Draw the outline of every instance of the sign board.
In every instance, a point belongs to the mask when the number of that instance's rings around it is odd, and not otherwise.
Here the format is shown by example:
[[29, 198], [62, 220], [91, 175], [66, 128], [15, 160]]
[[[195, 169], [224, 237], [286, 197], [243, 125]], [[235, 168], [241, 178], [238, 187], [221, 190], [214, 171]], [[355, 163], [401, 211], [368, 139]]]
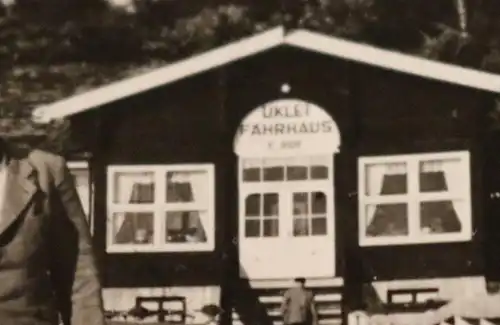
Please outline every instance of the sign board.
[[340, 144], [340, 133], [334, 120], [321, 108], [311, 103], [295, 99], [283, 99], [266, 103], [251, 111], [244, 119], [240, 125], [234, 140], [234, 149], [236, 154], [241, 157], [291, 157], [300, 155], [331, 154], [338, 152]]

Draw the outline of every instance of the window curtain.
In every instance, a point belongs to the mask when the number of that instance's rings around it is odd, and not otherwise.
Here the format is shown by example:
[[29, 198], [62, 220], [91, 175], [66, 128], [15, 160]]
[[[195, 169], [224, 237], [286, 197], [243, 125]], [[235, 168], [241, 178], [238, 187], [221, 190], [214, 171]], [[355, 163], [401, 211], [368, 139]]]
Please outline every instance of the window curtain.
[[279, 209], [279, 195], [276, 193], [267, 193], [263, 195], [263, 209], [262, 213], [263, 217], [263, 236], [279, 236], [279, 216], [280, 218]]
[[366, 178], [365, 182], [366, 190], [365, 194], [368, 196], [379, 195], [381, 194], [382, 186], [384, 178], [387, 169], [387, 165], [380, 164], [378, 165], [370, 165], [366, 167]]
[[309, 219], [310, 221], [309, 206], [310, 203], [309, 196], [311, 194], [303, 192], [305, 193], [294, 193], [293, 198], [293, 207], [294, 223], [294, 227], [293, 231], [295, 236], [305, 236], [309, 234]]
[[169, 176], [167, 187], [167, 202], [172, 203], [196, 203], [198, 207], [195, 211], [178, 211], [171, 213], [167, 220], [167, 229], [171, 231], [179, 231], [178, 235], [185, 238], [187, 235], [195, 237], [198, 241], [206, 241], [206, 234], [205, 229], [209, 229], [208, 201], [208, 189], [207, 174], [203, 172], [171, 172]]
[[[366, 211], [367, 217], [367, 226], [366, 235], [374, 237], [378, 236], [399, 235], [404, 235], [408, 233], [408, 228], [407, 205], [404, 203], [393, 203], [389, 204], [378, 204], [374, 206], [368, 206]], [[404, 194], [407, 193], [407, 168], [405, 163], [396, 163], [392, 164], [371, 165], [366, 169], [367, 179], [367, 196]]]
[[[118, 175], [118, 181], [115, 187], [115, 191], [118, 195], [116, 198], [119, 203], [129, 203], [133, 204], [146, 203], [154, 203], [154, 176], [144, 175]], [[126, 212], [122, 214], [116, 214], [114, 217], [115, 226], [117, 230], [115, 238], [115, 242], [119, 244], [124, 243], [134, 243], [136, 240], [136, 234], [139, 229], [146, 232], [146, 237], [151, 237], [153, 233], [153, 225], [154, 221], [152, 215], [149, 213]]]
[[90, 191], [91, 186], [89, 176], [89, 172], [85, 170], [72, 170], [71, 172], [73, 176], [75, 185], [77, 192], [82, 204], [85, 213], [88, 219], [90, 219], [90, 208], [91, 202], [90, 195], [91, 189]]
[[[451, 193], [460, 193], [461, 187], [464, 186], [462, 180], [459, 161], [456, 163], [453, 161], [430, 161], [421, 163], [421, 169], [420, 180], [422, 192], [437, 192], [448, 191]], [[462, 226], [457, 212], [461, 210], [458, 201], [447, 200], [445, 201], [421, 202], [421, 226], [423, 230], [433, 233], [442, 233], [457, 232], [461, 231]]]

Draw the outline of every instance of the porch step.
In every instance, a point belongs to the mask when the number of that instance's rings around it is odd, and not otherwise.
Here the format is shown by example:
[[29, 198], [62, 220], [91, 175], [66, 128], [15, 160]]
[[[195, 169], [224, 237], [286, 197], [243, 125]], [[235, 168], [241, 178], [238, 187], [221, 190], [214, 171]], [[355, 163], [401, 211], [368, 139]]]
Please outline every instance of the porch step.
[[[317, 303], [326, 302], [337, 301], [341, 301], [342, 297], [341, 293], [333, 293], [329, 294], [316, 294], [315, 297], [315, 302]], [[279, 304], [283, 301], [281, 295], [279, 296], [263, 296], [259, 297], [259, 299], [262, 303], [267, 304]]]
[[[246, 311], [242, 311], [248, 315], [240, 315], [237, 308], [233, 309], [232, 316], [233, 320], [232, 325], [258, 325], [262, 324], [275, 325], [283, 325], [282, 316], [280, 310], [283, 292], [293, 283], [292, 279], [284, 279], [282, 280], [257, 280], [246, 282], [250, 291], [244, 302], [240, 301], [246, 307]], [[307, 279], [307, 287], [314, 292], [319, 325], [342, 325], [343, 321], [342, 308], [342, 299], [343, 278], [333, 278], [331, 279]], [[254, 307], [250, 306], [253, 300]], [[254, 317], [258, 314], [260, 316]]]
[[[318, 317], [321, 319], [329, 318], [327, 317], [329, 316], [341, 317], [341, 312], [340, 307], [339, 309], [319, 310], [318, 311]], [[270, 309], [272, 310], [268, 310], [268, 315], [272, 318], [279, 318], [281, 317], [281, 313], [279, 309]], [[239, 319], [239, 314], [235, 311], [233, 311], [233, 319]]]
[[[341, 316], [341, 310], [339, 309], [331, 309], [329, 310], [319, 310], [318, 313], [319, 318], [325, 318], [328, 316]], [[276, 309], [273, 309], [268, 311], [268, 314], [270, 317], [277, 318], [281, 317], [281, 313], [280, 310]]]
[[[285, 289], [289, 287], [292, 283], [294, 279], [273, 279], [269, 280], [250, 280], [250, 286], [255, 289], [270, 289], [274, 288]], [[343, 278], [337, 277], [333, 278], [328, 278], [324, 279], [320, 278], [307, 278], [307, 285], [309, 288], [322, 287], [339, 287], [343, 286], [344, 282]]]
[[[340, 318], [336, 319], [329, 319], [321, 320], [320, 323], [322, 325], [342, 325], [342, 319]], [[284, 322], [280, 320], [277, 320], [272, 322], [272, 325], [284, 325]], [[233, 325], [245, 325], [244, 323], [239, 320], [233, 320]]]
[[[342, 325], [342, 319], [340, 318], [336, 319], [325, 319], [320, 321], [320, 324], [325, 325]], [[273, 321], [273, 325], [284, 325], [283, 321], [279, 320], [280, 321]]]

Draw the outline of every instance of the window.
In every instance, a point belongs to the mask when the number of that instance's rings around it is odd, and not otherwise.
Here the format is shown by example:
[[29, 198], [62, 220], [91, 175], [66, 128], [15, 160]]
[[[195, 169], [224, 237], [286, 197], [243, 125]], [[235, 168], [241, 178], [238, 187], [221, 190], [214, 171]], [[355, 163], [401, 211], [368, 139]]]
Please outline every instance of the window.
[[291, 236], [298, 238], [305, 237], [328, 236], [328, 219], [333, 217], [333, 206], [327, 207], [329, 200], [333, 201], [332, 156], [327, 156], [315, 156], [268, 158], [246, 158], [240, 159], [240, 188], [242, 197], [243, 231], [242, 236], [246, 238], [273, 238]]
[[294, 192], [292, 196], [293, 212], [293, 234], [295, 237], [312, 236], [319, 236], [327, 234], [327, 198], [324, 192]]
[[115, 252], [142, 251], [201, 251], [214, 249], [214, 165], [188, 165], [162, 166], [111, 166], [108, 170], [108, 251]]
[[266, 193], [262, 194], [258, 193], [254, 193], [247, 196], [245, 200], [245, 237], [277, 237], [279, 234], [279, 198], [278, 193]]
[[242, 159], [242, 172], [241, 179], [243, 183], [284, 182], [288, 182], [314, 180], [328, 180], [332, 162], [332, 158], [328, 156], [310, 157], [282, 158], [256, 159]]
[[449, 152], [445, 153], [375, 157], [362, 157], [359, 161], [359, 189], [360, 241], [361, 245], [412, 244], [471, 240], [472, 234], [471, 225], [469, 152]]
[[91, 230], [93, 230], [93, 215], [92, 211], [93, 199], [93, 187], [91, 183], [90, 175], [87, 162], [72, 161], [67, 163], [68, 168], [73, 177], [73, 180], [83, 208], [88, 220], [89, 225]]

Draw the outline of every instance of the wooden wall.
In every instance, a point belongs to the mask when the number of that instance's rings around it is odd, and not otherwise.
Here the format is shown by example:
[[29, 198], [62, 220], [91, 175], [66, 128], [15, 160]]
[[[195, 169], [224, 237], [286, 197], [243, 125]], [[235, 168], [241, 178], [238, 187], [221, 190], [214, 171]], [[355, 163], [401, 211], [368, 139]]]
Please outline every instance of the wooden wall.
[[[375, 278], [384, 280], [484, 274], [483, 236], [484, 230], [483, 148], [481, 144], [485, 136], [482, 125], [490, 96], [478, 91], [357, 64], [343, 60], [285, 47], [280, 48], [236, 62], [224, 68], [200, 75], [100, 108], [98, 113], [83, 114], [76, 119], [100, 122], [94, 148], [93, 168], [96, 185], [95, 227], [96, 245], [101, 252], [105, 252], [106, 205], [106, 164], [141, 164], [214, 163], [216, 168], [216, 252], [194, 253], [102, 254], [105, 287], [117, 287], [222, 283], [228, 285], [237, 278], [237, 200], [236, 157], [233, 152], [233, 137], [240, 122], [248, 112], [266, 102], [284, 97], [295, 98], [315, 103], [329, 112], [340, 128], [342, 143], [340, 151], [335, 157], [336, 229], [337, 269], [340, 276], [345, 276], [347, 287]], [[471, 150], [472, 156], [471, 165], [474, 239], [470, 242], [459, 243], [360, 248], [358, 243], [357, 180], [357, 160], [359, 156], [441, 151], [448, 150]], [[289, 94], [280, 93], [283, 82], [292, 86]]]

